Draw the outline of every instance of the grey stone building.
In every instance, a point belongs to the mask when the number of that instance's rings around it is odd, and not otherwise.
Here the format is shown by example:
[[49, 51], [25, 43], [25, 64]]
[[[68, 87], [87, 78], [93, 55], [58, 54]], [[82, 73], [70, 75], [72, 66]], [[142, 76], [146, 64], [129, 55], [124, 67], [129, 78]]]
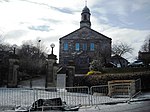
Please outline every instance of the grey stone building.
[[90, 18], [91, 14], [89, 8], [86, 6], [85, 6], [82, 11], [81, 15], [80, 28], [63, 37], [59, 39], [60, 46], [59, 53], [59, 63], [64, 67], [67, 65], [70, 60], [74, 61], [76, 69], [76, 71], [87, 71], [89, 67], [90, 62], [93, 60], [100, 58], [103, 60], [102, 63], [106, 63], [106, 62], [110, 61], [111, 55], [111, 38], [108, 37], [92, 29], [91, 28], [91, 23]]
[[144, 62], [145, 65], [149, 66], [150, 64], [150, 52], [143, 52], [139, 51], [138, 55], [138, 59]]
[[111, 62], [117, 66], [115, 67], [127, 67], [129, 63], [128, 60], [127, 60], [124, 58], [118, 55], [115, 55], [111, 57]]

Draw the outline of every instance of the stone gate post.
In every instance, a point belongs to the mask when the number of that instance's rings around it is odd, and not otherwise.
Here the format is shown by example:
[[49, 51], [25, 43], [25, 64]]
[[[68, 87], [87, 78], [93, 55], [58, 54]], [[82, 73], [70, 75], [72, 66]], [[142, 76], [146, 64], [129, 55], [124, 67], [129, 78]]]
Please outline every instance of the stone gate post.
[[68, 65], [67, 64], [66, 73], [66, 86], [69, 87], [73, 87], [74, 85], [75, 69], [75, 66], [73, 61], [70, 61]]
[[7, 83], [7, 87], [17, 87], [18, 79], [17, 80], [18, 74], [18, 70], [17, 70], [19, 67], [19, 59], [17, 55], [13, 54], [12, 54], [9, 59], [9, 69]]
[[52, 87], [56, 87], [56, 82], [57, 70], [57, 66], [56, 59], [57, 61], [56, 55], [52, 54], [50, 54], [49, 56], [48, 54], [47, 63], [47, 72], [45, 82], [45, 88]]

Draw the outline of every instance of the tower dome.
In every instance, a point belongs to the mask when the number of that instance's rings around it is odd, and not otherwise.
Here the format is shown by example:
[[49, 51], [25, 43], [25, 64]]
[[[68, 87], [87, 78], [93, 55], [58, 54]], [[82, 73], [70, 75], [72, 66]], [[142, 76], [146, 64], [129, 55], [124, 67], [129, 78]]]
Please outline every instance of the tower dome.
[[82, 11], [82, 13], [90, 13], [90, 11], [88, 7], [86, 6], [85, 6]]

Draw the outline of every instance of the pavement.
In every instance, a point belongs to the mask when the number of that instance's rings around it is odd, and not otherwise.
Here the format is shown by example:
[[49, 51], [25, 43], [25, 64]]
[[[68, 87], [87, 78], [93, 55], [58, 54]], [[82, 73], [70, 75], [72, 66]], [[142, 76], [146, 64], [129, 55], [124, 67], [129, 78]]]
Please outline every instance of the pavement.
[[[150, 112], [150, 92], [144, 92], [146, 93], [141, 93], [141, 94], [134, 98], [129, 101], [125, 102], [116, 102], [106, 103], [102, 105], [86, 106], [86, 107], [84, 106], [80, 108], [78, 112]], [[6, 110], [4, 111], [0, 111], [3, 112], [16, 112], [13, 110]], [[62, 111], [57, 111], [51, 110], [53, 111], [44, 111], [45, 112], [60, 112]], [[38, 112], [42, 112], [42, 111], [38, 111]]]
[[100, 105], [94, 106], [88, 108], [82, 109], [82, 108], [78, 111], [81, 112], [150, 112], [150, 92], [146, 92], [148, 93], [142, 93], [136, 97], [127, 102], [117, 102], [105, 103], [104, 105]]
[[139, 101], [141, 102], [133, 102], [127, 103], [123, 103], [112, 105], [99, 105], [94, 107], [94, 106], [88, 109], [80, 109], [79, 112], [150, 112], [150, 101], [141, 101], [143, 102]]

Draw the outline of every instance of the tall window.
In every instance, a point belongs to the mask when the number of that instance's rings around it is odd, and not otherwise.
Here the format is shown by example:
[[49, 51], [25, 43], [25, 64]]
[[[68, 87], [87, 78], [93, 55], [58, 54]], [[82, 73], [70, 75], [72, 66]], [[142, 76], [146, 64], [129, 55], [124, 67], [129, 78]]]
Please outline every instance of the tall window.
[[66, 41], [64, 44], [64, 50], [67, 51], [68, 49], [68, 43]]
[[83, 51], [86, 51], [87, 49], [87, 44], [85, 43], [84, 42], [82, 48], [83, 46]]
[[76, 51], [79, 51], [80, 49], [80, 44], [78, 43], [76, 43], [75, 48]]
[[94, 43], [91, 43], [90, 46], [90, 51], [94, 51], [95, 45], [94, 47]]
[[84, 16], [84, 20], [87, 20], [87, 16], [85, 14]]

